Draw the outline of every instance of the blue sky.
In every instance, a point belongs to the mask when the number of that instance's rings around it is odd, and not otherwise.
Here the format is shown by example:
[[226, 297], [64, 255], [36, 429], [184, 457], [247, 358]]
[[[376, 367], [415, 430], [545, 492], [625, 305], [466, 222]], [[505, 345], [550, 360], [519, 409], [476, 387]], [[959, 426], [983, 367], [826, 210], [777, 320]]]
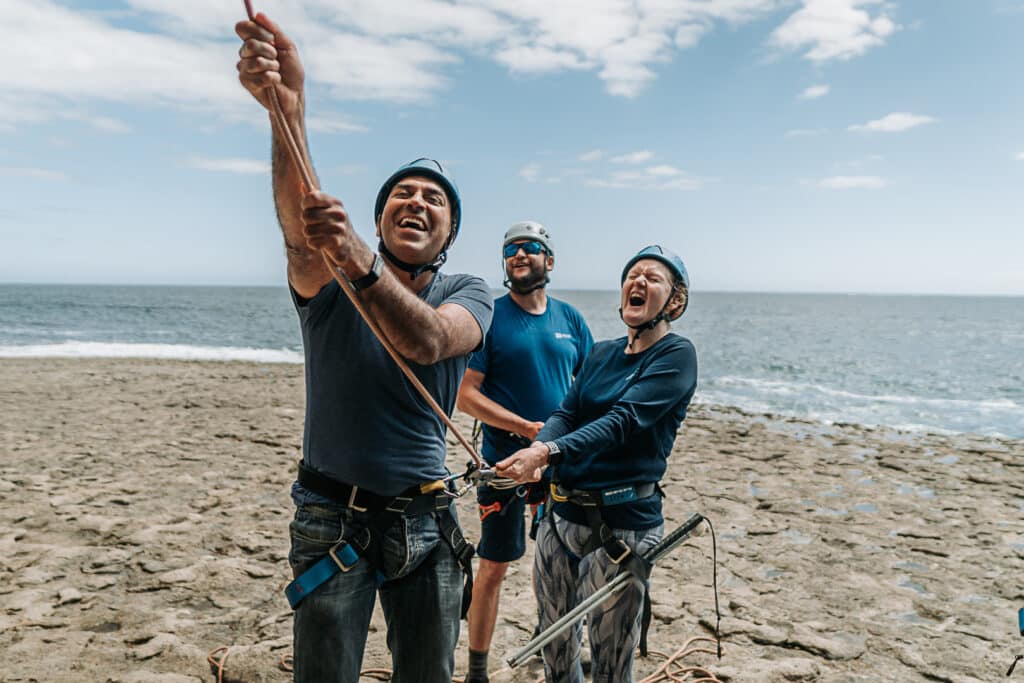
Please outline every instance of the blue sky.
[[[433, 156], [452, 168], [464, 196], [464, 227], [447, 269], [479, 273], [498, 286], [500, 236], [512, 222], [529, 219], [545, 222], [556, 239], [555, 287], [613, 289], [627, 256], [648, 243], [662, 243], [683, 255], [697, 290], [1024, 294], [1024, 98], [1019, 69], [1024, 60], [1024, 0], [635, 0], [530, 0], [410, 1], [254, 0], [298, 42], [306, 65], [311, 149], [323, 188], [345, 201], [362, 235], [372, 238], [371, 205], [380, 182], [398, 165], [418, 156]], [[269, 190], [269, 122], [236, 81], [234, 22], [244, 15], [242, 1], [105, 1], [3, 0], [0, 11], [9, 61], [0, 78], [0, 282], [207, 284], [284, 284], [284, 257]]]

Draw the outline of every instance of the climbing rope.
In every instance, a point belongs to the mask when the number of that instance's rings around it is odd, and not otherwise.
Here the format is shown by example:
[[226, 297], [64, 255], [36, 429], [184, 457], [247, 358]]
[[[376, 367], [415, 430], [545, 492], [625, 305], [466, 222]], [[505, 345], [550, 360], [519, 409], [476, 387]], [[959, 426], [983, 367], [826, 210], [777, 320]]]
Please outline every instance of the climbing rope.
[[222, 646], [215, 649], [208, 653], [207, 660], [217, 677], [217, 683], [223, 683], [224, 672], [224, 668], [230, 652], [230, 646]]
[[649, 651], [650, 655], [661, 658], [665, 660], [654, 673], [642, 679], [639, 683], [721, 683], [720, 679], [704, 667], [684, 664], [681, 660], [692, 655], [700, 653], [714, 655], [718, 654], [718, 650], [695, 646], [696, 643], [704, 642], [716, 644], [716, 648], [720, 647], [715, 639], [704, 637], [692, 637], [686, 641], [682, 647], [670, 655], [655, 651]]

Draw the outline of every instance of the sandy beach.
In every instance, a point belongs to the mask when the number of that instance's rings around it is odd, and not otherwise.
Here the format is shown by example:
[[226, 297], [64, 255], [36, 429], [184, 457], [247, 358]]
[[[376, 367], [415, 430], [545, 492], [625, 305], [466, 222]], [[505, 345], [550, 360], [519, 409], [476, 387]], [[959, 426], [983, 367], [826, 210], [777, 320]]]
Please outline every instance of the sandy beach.
[[[179, 683], [216, 680], [207, 653], [229, 645], [221, 674], [223, 681], [286, 681], [280, 658], [290, 650], [291, 613], [281, 591], [288, 581], [287, 528], [292, 509], [288, 493], [300, 451], [303, 414], [303, 369], [297, 365], [168, 361], [163, 360], [0, 360], [0, 646], [0, 681], [89, 681]], [[695, 655], [690, 661], [708, 666], [722, 681], [990, 681], [1000, 679], [1024, 642], [1016, 631], [1016, 611], [1024, 602], [1024, 442], [982, 437], [910, 433], [852, 425], [825, 425], [696, 404], [679, 434], [664, 484], [669, 528], [697, 511], [711, 518], [718, 535], [718, 572], [725, 656]], [[714, 626], [711, 538], [706, 534], [678, 550], [652, 574], [652, 649], [668, 653]], [[535, 620], [529, 583], [531, 550], [509, 574], [491, 654], [494, 669], [529, 639]], [[390, 666], [378, 608], [363, 664], [368, 668]], [[459, 500], [462, 519], [471, 541], [479, 532], [472, 495]], [[536, 681], [538, 660], [492, 681]], [[467, 457], [451, 444], [449, 464], [460, 471]], [[637, 661], [638, 678], [656, 668], [655, 658]], [[465, 671], [465, 627], [456, 668]]]

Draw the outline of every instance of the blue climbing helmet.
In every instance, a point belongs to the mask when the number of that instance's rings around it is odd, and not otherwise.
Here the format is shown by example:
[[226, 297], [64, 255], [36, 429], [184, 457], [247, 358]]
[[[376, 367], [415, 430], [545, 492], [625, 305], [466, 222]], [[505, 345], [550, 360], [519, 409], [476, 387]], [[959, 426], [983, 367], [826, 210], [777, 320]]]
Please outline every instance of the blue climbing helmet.
[[447, 258], [447, 251], [453, 243], [459, 231], [462, 215], [460, 194], [454, 180], [439, 162], [433, 159], [422, 157], [414, 160], [398, 168], [382, 185], [376, 198], [374, 213], [375, 224], [380, 220], [386, 201], [395, 185], [403, 178], [411, 176], [419, 176], [428, 178], [438, 183], [446, 193], [450, 205], [452, 221], [451, 231], [447, 240], [441, 250], [432, 263], [422, 265], [405, 263], [393, 256], [381, 240], [379, 244], [379, 251], [400, 268], [410, 273], [413, 279], [423, 272], [429, 270], [437, 271]]
[[620, 286], [624, 282], [629, 271], [636, 262], [645, 259], [652, 259], [660, 261], [669, 268], [677, 283], [681, 283], [689, 291], [689, 279], [687, 270], [681, 258], [673, 252], [665, 249], [659, 245], [651, 245], [642, 249], [627, 262], [621, 273]]
[[[642, 249], [627, 262], [622, 271], [620, 281], [620, 286], [624, 283], [629, 271], [638, 261], [646, 259], [654, 259], [664, 264], [672, 274], [676, 285], [681, 284], [685, 289], [687, 294], [683, 309], [672, 319], [677, 319], [682, 316], [689, 304], [689, 290], [690, 284], [687, 270], [682, 260], [677, 254], [658, 245], [650, 245]], [[655, 319], [646, 324], [652, 327], [661, 319], [668, 319], [663, 309]]]
[[451, 209], [452, 221], [452, 232], [448, 242], [446, 248], [453, 242], [461, 223], [461, 203], [459, 191], [453, 179], [438, 161], [423, 157], [410, 162], [398, 168], [384, 183], [381, 187], [376, 198], [374, 213], [375, 222], [380, 219], [387, 199], [394, 186], [403, 178], [411, 176], [422, 176], [438, 182], [448, 197]]

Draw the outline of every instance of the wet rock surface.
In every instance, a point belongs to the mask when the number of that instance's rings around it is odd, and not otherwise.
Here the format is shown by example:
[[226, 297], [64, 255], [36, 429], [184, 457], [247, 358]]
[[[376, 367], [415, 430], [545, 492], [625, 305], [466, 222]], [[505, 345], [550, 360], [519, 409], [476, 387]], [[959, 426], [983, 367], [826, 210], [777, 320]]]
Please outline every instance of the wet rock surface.
[[[105, 681], [179, 683], [215, 680], [207, 653], [229, 645], [222, 669], [224, 681], [287, 681], [281, 658], [290, 651], [291, 614], [281, 592], [288, 581], [287, 530], [292, 508], [288, 493], [300, 452], [303, 406], [301, 366], [130, 360], [2, 360], [0, 368], [0, 646], [5, 660], [0, 681]], [[1024, 442], [990, 438], [917, 434], [851, 425], [827, 425], [698, 404], [680, 432], [665, 481], [667, 525], [673, 527], [699, 511], [715, 523], [725, 657], [697, 653], [690, 661], [706, 666], [727, 681], [963, 681], [1000, 679], [1024, 643], [1016, 633], [1016, 609], [1024, 605]], [[707, 636], [715, 626], [710, 534], [679, 548], [652, 573], [652, 651], [673, 652], [692, 636]], [[493, 669], [529, 640], [535, 621], [530, 584], [530, 550], [509, 572], [492, 649]], [[368, 638], [365, 667], [389, 667], [383, 618], [378, 608]], [[498, 672], [491, 680], [533, 681], [541, 670], [536, 660], [514, 672]], [[460, 510], [470, 540], [479, 535], [473, 499], [461, 499]], [[451, 444], [450, 466], [461, 471], [466, 456]], [[655, 670], [653, 658], [637, 662], [637, 677]], [[466, 670], [465, 627], [456, 670]], [[456, 416], [467, 434], [471, 421]]]

